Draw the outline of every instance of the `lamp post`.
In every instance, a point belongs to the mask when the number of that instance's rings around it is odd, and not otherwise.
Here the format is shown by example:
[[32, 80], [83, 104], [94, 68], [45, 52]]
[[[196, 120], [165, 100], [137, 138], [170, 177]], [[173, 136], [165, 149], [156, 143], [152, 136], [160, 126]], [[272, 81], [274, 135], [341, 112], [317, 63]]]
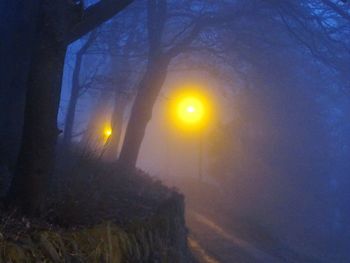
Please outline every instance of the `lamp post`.
[[199, 148], [198, 165], [198, 175], [199, 181], [202, 181], [202, 166], [203, 150], [203, 133], [204, 132], [200, 131], [199, 140]]
[[196, 134], [198, 139], [198, 149], [197, 170], [199, 182], [203, 177], [203, 155], [204, 143], [203, 138], [204, 132], [213, 117], [213, 113], [212, 94], [209, 94], [208, 89], [203, 85], [191, 85], [183, 85], [182, 88], [176, 89], [169, 97], [167, 96], [161, 95], [162, 100], [167, 101], [168, 116], [167, 120], [169, 120], [171, 125], [183, 134]]
[[175, 108], [173, 109], [175, 113], [176, 121], [181, 128], [187, 131], [194, 132], [198, 134], [199, 138], [198, 161], [198, 178], [200, 182], [202, 180], [203, 172], [203, 131], [205, 123], [207, 120], [207, 113], [208, 109], [204, 99], [200, 96], [196, 94], [185, 94], [178, 99], [175, 104]]

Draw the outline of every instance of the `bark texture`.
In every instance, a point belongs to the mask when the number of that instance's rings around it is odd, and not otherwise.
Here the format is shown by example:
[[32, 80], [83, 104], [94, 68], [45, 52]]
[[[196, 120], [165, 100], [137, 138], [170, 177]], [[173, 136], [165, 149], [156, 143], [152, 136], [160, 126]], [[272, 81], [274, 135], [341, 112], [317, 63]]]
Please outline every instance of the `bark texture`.
[[23, 122], [23, 116], [25, 96], [25, 87], [31, 60], [34, 44], [39, 5], [39, 0], [33, 0], [23, 1], [15, 0], [4, 0], [0, 2], [0, 33], [1, 37], [0, 46], [0, 137], [0, 162], [12, 169], [15, 163], [19, 148]]
[[[37, 41], [34, 51], [28, 78], [22, 140], [19, 158], [17, 164], [15, 173], [8, 198], [10, 202], [22, 208], [25, 213], [35, 213], [40, 209], [46, 193], [54, 165], [54, 156], [56, 139], [59, 132], [56, 123], [60, 94], [61, 80], [66, 50], [66, 46], [56, 27], [57, 17], [48, 6], [44, 5], [40, 7], [40, 18], [38, 22]], [[62, 13], [66, 7], [62, 7]]]

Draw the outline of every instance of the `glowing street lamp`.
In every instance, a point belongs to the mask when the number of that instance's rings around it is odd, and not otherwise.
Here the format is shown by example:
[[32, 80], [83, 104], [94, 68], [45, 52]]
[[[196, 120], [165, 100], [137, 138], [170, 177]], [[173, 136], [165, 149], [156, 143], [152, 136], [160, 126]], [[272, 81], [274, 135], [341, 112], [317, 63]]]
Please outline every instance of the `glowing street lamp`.
[[178, 128], [183, 131], [190, 132], [190, 133], [197, 132], [204, 129], [206, 125], [210, 122], [212, 109], [208, 99], [209, 97], [203, 91], [190, 89], [183, 89], [174, 93], [169, 101], [171, 106], [169, 107], [171, 118], [172, 123]]
[[180, 100], [177, 106], [177, 115], [178, 119], [186, 125], [197, 125], [201, 123], [203, 121], [205, 113], [204, 106], [202, 102], [199, 98], [189, 96], [191, 97], [185, 97]]
[[170, 101], [171, 105], [170, 110], [172, 115], [172, 119], [175, 125], [181, 130], [187, 132], [194, 133], [192, 132], [198, 133], [199, 137], [199, 147], [198, 170], [198, 176], [201, 181], [202, 175], [202, 166], [203, 144], [203, 131], [210, 121], [211, 117], [212, 108], [208, 100], [209, 96], [204, 94], [204, 91], [197, 89], [191, 89], [189, 88], [181, 90], [177, 93], [172, 96], [173, 97]]

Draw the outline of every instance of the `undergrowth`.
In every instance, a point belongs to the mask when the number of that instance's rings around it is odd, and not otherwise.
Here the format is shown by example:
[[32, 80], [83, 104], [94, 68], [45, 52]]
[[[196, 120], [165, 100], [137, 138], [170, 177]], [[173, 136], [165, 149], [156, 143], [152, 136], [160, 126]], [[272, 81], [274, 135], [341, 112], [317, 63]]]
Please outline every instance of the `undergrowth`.
[[92, 156], [75, 154], [69, 158], [70, 162], [59, 164], [46, 206], [41, 218], [25, 218], [14, 211], [2, 214], [0, 225], [0, 263], [44, 262], [101, 263], [171, 262], [187, 262], [188, 255], [186, 239], [187, 234], [184, 221], [184, 211], [183, 197], [175, 191], [165, 187], [159, 182], [140, 171], [134, 171], [126, 173], [116, 163], [106, 163]]

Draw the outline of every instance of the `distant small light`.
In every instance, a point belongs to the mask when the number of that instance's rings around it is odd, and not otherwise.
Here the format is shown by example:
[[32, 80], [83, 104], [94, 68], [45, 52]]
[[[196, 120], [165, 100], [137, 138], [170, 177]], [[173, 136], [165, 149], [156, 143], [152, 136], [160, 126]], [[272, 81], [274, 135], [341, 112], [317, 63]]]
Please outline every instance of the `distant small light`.
[[108, 137], [112, 134], [112, 130], [110, 128], [106, 128], [104, 131], [104, 135], [107, 137]]

